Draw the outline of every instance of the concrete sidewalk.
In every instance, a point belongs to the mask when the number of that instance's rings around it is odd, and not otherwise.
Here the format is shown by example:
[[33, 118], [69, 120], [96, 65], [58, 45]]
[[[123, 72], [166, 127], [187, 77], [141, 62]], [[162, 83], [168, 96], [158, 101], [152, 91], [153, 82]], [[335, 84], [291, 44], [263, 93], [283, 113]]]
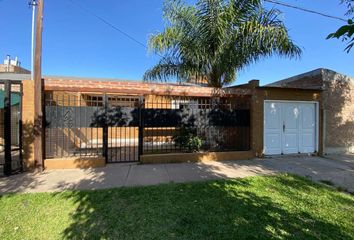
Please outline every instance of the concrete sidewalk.
[[[327, 180], [352, 192], [354, 191], [354, 169], [352, 165], [352, 160], [348, 161], [336, 160], [305, 156], [288, 156], [286, 157], [276, 157], [264, 159], [212, 162], [165, 164], [139, 165], [141, 164], [110, 164], [104, 168], [80, 170], [56, 170], [46, 171], [39, 173], [24, 173], [4, 178], [0, 178], [0, 194], [15, 192], [33, 192], [60, 191], [68, 189], [87, 189], [91, 190], [124, 186], [151, 185], [174, 182], [183, 182], [200, 181], [214, 179], [247, 177], [248, 176], [273, 174], [279, 172], [286, 172], [295, 173], [303, 176], [310, 177], [315, 180]], [[350, 155], [348, 159], [353, 159]]]

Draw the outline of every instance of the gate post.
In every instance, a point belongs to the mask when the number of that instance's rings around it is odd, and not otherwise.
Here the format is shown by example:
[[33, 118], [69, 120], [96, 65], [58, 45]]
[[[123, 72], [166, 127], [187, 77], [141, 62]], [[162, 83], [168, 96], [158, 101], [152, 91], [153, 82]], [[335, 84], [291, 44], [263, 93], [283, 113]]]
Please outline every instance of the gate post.
[[20, 171], [22, 172], [24, 171], [23, 154], [23, 138], [22, 140], [23, 134], [23, 124], [22, 115], [23, 99], [23, 85], [21, 81], [20, 88], [20, 97], [21, 95], [20, 102], [20, 110], [19, 123], [18, 121], [19, 127], [19, 145], [20, 153], [19, 151], [20, 161]]
[[5, 154], [4, 173], [6, 176], [11, 175], [12, 170], [12, 166], [11, 145], [11, 85], [10, 81], [5, 81], [4, 86], [4, 140], [5, 146], [4, 150]]
[[108, 161], [108, 123], [107, 118], [108, 102], [108, 98], [105, 92], [103, 99], [104, 111], [103, 129], [102, 127], [103, 133], [103, 154], [106, 164]]
[[143, 131], [144, 127], [143, 118], [143, 110], [144, 104], [143, 97], [141, 97], [139, 98], [138, 111], [138, 116], [139, 120], [138, 127], [138, 159], [140, 162], [140, 158], [142, 154], [143, 156]]

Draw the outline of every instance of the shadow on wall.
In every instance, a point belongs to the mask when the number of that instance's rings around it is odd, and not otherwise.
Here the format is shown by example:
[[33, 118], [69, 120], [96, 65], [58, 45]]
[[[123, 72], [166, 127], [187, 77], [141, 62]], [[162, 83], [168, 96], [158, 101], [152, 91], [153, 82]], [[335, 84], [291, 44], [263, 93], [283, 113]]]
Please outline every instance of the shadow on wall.
[[324, 96], [326, 115], [326, 140], [325, 144], [326, 148], [344, 148], [348, 149], [354, 146], [354, 81], [349, 77], [344, 76], [339, 74], [335, 76], [331, 76], [333, 81], [324, 81], [326, 91], [323, 92]]
[[31, 162], [31, 156], [33, 156], [33, 144], [35, 137], [36, 136], [40, 135], [42, 129], [42, 123], [43, 119], [42, 118], [38, 119], [38, 117], [34, 122], [30, 121], [23, 122], [22, 125], [23, 153], [23, 162], [25, 169], [31, 168], [35, 167], [37, 163]]
[[[122, 188], [103, 191], [82, 191], [64, 195], [69, 200], [74, 202], [77, 207], [70, 217], [72, 222], [62, 233], [62, 238], [69, 239], [105, 238], [110, 239], [139, 239], [143, 238], [154, 239], [202, 239], [209, 235], [214, 239], [264, 239], [275, 238], [298, 239], [318, 239], [330, 236], [335, 236], [339, 239], [345, 239], [350, 238], [350, 234], [343, 231], [335, 224], [323, 219], [316, 214], [309, 214], [290, 204], [304, 201], [300, 195], [294, 199], [294, 192], [303, 191], [317, 191], [315, 187], [302, 178], [292, 178], [286, 181], [279, 177], [274, 177], [272, 181], [264, 186], [277, 195], [281, 195], [283, 203], [276, 202], [268, 195], [273, 193], [260, 194], [255, 190], [258, 186], [252, 182], [242, 179], [212, 182], [204, 184], [186, 184], [180, 185], [172, 184], [161, 187], [155, 186], [144, 188]], [[317, 208], [317, 203], [307, 202], [307, 207]], [[348, 200], [343, 198], [338, 201]]]

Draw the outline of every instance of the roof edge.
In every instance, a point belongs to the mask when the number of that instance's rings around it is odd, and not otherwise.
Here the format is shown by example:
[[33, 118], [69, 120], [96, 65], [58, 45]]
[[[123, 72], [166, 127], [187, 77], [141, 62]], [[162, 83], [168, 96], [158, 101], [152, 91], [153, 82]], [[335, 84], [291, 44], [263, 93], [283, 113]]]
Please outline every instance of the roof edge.
[[263, 86], [270, 87], [287, 87], [287, 83], [289, 83], [306, 78], [311, 77], [315, 77], [319, 76], [322, 80], [322, 84], [321, 85], [308, 87], [308, 89], [324, 89], [324, 82], [333, 80], [334, 78], [330, 76], [341, 76], [348, 79], [353, 82], [354, 82], [354, 78], [350, 76], [340, 73], [330, 69], [324, 68], [319, 68], [313, 70], [287, 78], [277, 81], [265, 85]]

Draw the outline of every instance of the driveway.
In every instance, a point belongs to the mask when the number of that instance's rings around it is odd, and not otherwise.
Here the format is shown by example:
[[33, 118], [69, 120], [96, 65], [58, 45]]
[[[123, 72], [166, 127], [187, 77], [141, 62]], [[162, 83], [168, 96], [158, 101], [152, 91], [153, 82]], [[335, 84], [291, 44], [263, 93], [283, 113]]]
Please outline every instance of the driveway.
[[181, 182], [200, 181], [214, 179], [245, 177], [259, 175], [266, 175], [281, 172], [288, 172], [311, 178], [316, 181], [321, 181], [326, 180], [351, 192], [354, 192], [354, 155], [335, 155], [325, 158], [298, 155], [296, 156], [280, 156], [262, 159], [214, 162], [164, 164], [141, 165], [139, 164], [110, 164], [103, 168], [91, 169], [55, 170], [33, 173], [24, 173], [4, 178], [0, 178], [0, 194], [15, 192], [45, 192], [60, 191], [68, 189], [86, 189], [90, 190], [95, 189], [110, 188], [124, 186], [151, 185], [174, 182]]

